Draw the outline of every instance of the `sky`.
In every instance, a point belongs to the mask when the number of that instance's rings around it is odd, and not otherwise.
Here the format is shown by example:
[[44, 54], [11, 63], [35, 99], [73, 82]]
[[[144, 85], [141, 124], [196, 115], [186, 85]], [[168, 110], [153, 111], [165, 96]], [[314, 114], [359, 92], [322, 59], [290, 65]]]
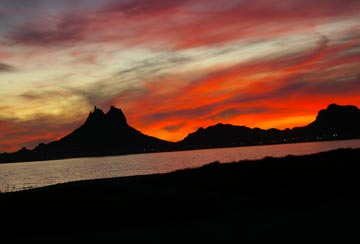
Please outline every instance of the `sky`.
[[95, 105], [107, 112], [111, 104], [123, 110], [130, 125], [146, 134], [170, 141], [177, 141], [199, 128], [219, 123], [228, 123], [253, 127], [282, 129], [306, 125], [315, 119], [317, 112], [331, 103], [360, 106], [360, 0], [229, 0], [225, 1], [209, 0], [101, 0], [1, 0], [0, 9], [0, 152], [17, 150], [22, 147], [34, 148], [40, 142], [49, 142], [60, 138], [81, 125]]

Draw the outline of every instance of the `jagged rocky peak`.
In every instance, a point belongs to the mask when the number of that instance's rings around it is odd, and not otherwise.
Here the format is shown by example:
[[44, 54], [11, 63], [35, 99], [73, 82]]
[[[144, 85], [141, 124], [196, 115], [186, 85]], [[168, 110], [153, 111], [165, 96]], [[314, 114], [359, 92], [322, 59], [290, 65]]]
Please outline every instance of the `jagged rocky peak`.
[[123, 125], [127, 125], [127, 121], [125, 116], [122, 110], [113, 106], [111, 106], [109, 110], [106, 114], [100, 109], [95, 106], [94, 107], [94, 111], [90, 112], [85, 124], [90, 125], [96, 125], [105, 124], [113, 126]]
[[88, 117], [85, 123], [87, 124], [89, 123], [100, 122], [105, 116], [104, 112], [100, 109], [95, 106], [94, 105], [94, 109], [93, 111], [89, 113]]
[[95, 106], [94, 107], [94, 111], [89, 113], [93, 114], [95, 116], [103, 116], [104, 114], [104, 112], [100, 109]]
[[109, 111], [108, 111], [106, 115], [107, 119], [114, 122], [115, 123], [127, 124], [126, 118], [122, 110], [113, 106], [111, 106]]

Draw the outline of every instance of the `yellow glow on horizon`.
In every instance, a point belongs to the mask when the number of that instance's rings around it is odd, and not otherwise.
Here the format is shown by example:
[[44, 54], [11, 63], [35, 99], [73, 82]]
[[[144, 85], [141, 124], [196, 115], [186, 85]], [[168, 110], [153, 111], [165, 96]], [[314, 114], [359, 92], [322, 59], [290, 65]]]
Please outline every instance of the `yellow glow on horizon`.
[[[77, 1], [76, 5], [67, 1], [50, 1], [40, 0], [38, 5], [30, 7], [11, 1], [5, 1], [2, 16], [4, 24], [0, 30], [0, 124], [9, 137], [0, 142], [6, 148], [26, 142], [42, 136], [43, 130], [34, 130], [23, 135], [14, 133], [10, 130], [23, 129], [23, 124], [44, 124], [44, 130], [51, 130], [53, 123], [61, 125], [65, 135], [69, 125], [84, 120], [95, 104], [106, 111], [111, 104], [124, 110], [130, 124], [144, 133], [167, 140], [178, 141], [198, 128], [210, 126], [218, 122], [262, 128], [282, 128], [306, 125], [314, 120], [317, 112], [331, 103], [360, 105], [360, 98], [356, 93], [359, 89], [359, 30], [359, 16], [360, 4], [337, 1], [321, 2], [291, 0], [284, 7], [280, 0], [271, 8], [267, 1], [246, 1], [230, 0], [225, 3], [214, 3], [217, 1], [172, 1], [170, 5], [158, 0], [149, 8], [147, 1], [137, 1], [133, 4], [116, 3], [116, 9], [112, 0], [100, 1]], [[121, 11], [122, 7], [128, 8], [131, 4], [135, 11]]]

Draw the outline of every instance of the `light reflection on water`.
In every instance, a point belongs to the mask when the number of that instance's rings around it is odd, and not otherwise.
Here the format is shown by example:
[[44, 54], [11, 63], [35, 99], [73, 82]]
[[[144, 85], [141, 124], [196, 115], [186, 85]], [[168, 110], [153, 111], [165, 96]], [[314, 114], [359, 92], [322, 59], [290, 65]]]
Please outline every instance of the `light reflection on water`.
[[274, 145], [245, 147], [199, 150], [145, 154], [90, 158], [82, 158], [48, 161], [6, 164], [0, 164], [0, 191], [10, 191], [56, 184], [65, 182], [89, 179], [106, 178], [122, 176], [139, 175], [158, 173], [163, 173], [185, 168], [198, 167], [205, 164], [216, 161], [225, 162], [230, 162], [248, 159], [260, 159], [266, 156], [280, 157], [288, 155], [301, 155], [315, 153], [340, 148], [360, 148], [360, 140], [347, 140], [343, 141], [318, 142]]

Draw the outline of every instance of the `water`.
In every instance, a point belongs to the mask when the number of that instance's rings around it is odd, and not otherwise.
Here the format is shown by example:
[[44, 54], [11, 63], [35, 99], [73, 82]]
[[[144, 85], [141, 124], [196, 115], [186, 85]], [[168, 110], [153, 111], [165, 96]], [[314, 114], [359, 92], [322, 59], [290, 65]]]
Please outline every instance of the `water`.
[[59, 160], [34, 162], [5, 164], [0, 164], [0, 192], [13, 191], [50, 185], [66, 182], [91, 179], [117, 177], [122, 176], [139, 175], [170, 172], [179, 169], [198, 167], [208, 163], [216, 161], [225, 162], [230, 162], [248, 159], [260, 159], [266, 156], [280, 157], [288, 155], [302, 155], [331, 150], [339, 148], [360, 148], [360, 140], [347, 140], [343, 141], [336, 141], [304, 143], [273, 145], [244, 147], [217, 149], [196, 150], [188, 151], [144, 154], [91, 158], [82, 158]]

